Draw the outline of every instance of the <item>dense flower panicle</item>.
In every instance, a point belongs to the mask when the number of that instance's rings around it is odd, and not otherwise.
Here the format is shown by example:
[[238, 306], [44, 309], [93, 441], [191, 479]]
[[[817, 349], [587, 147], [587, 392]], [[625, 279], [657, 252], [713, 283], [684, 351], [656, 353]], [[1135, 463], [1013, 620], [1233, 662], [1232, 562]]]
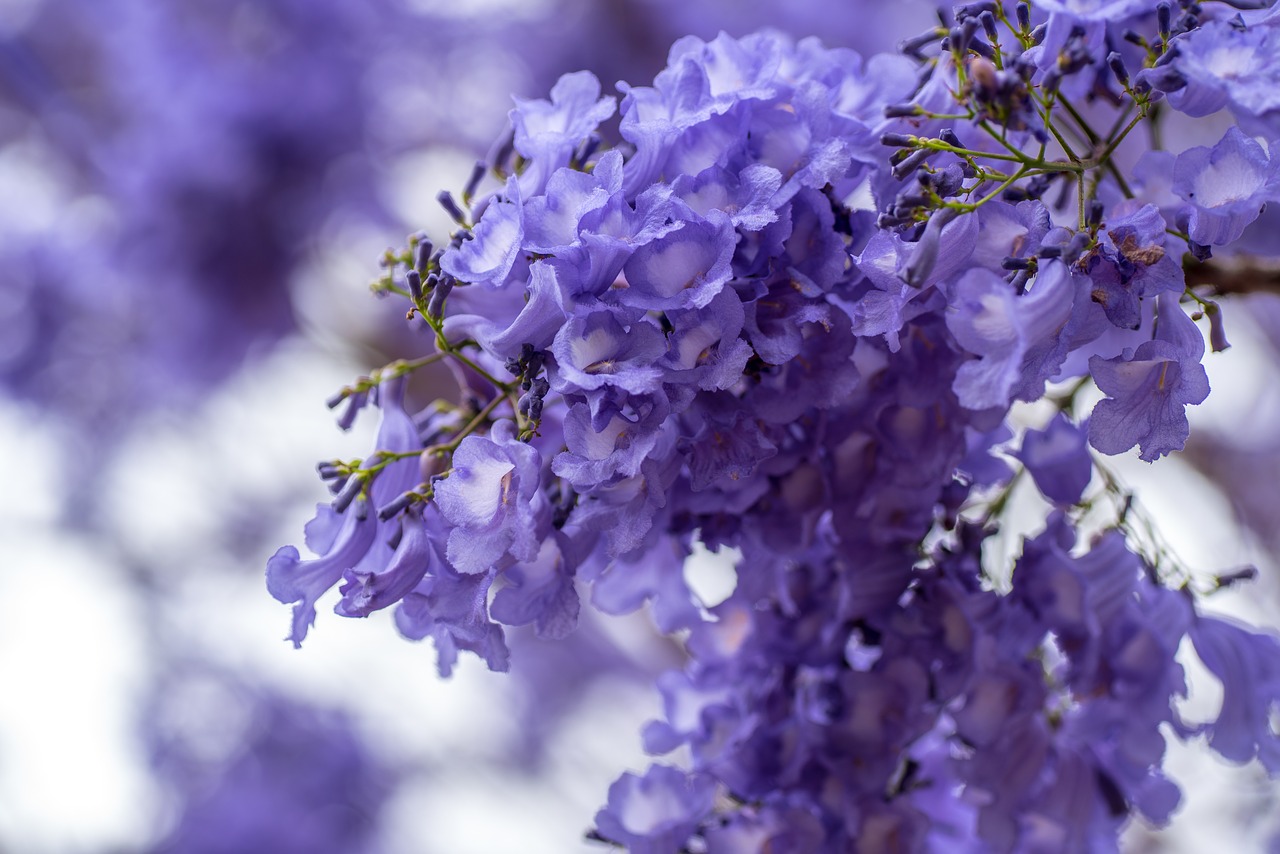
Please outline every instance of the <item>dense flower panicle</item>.
[[[1093, 478], [1092, 454], [1139, 450], [1148, 462], [1183, 447], [1189, 431], [1185, 410], [1208, 395], [1200, 319], [1208, 313], [1215, 350], [1222, 339], [1217, 306], [1189, 289], [1186, 271], [1237, 239], [1277, 192], [1267, 147], [1234, 128], [1216, 145], [1140, 161], [1139, 127], [1188, 83], [1177, 44], [1196, 38], [1203, 10], [1132, 0], [1036, 4], [972, 3], [906, 47], [908, 57], [869, 58], [772, 33], [680, 39], [651, 87], [621, 85], [617, 107], [589, 74], [564, 76], [549, 99], [516, 101], [513, 146], [490, 163], [493, 180], [457, 216], [460, 229], [425, 261], [412, 244], [386, 277], [435, 333], [436, 354], [457, 370], [464, 401], [420, 416], [416, 433], [388, 428], [409, 418], [386, 379], [377, 396], [385, 431], [369, 460], [324, 464], [338, 495], [309, 531], [316, 561], [283, 548], [268, 566], [272, 594], [295, 605], [295, 642], [325, 589], [345, 579], [338, 613], [361, 616], [400, 599], [395, 623], [408, 638], [434, 638], [443, 674], [469, 649], [497, 670], [510, 664], [503, 626], [530, 625], [541, 638], [564, 637], [580, 617], [580, 589], [606, 615], [648, 607], [661, 632], [684, 632], [687, 665], [658, 680], [666, 714], [643, 734], [653, 754], [684, 749], [692, 767], [658, 766], [616, 782], [593, 834], [636, 851], [1110, 851], [1130, 815], [1165, 823], [1181, 796], [1163, 771], [1164, 731], [1184, 738], [1203, 731], [1228, 759], [1273, 758], [1263, 722], [1278, 689], [1269, 678], [1247, 687], [1241, 674], [1275, 667], [1273, 641], [1199, 614], [1192, 594], [1163, 585], [1156, 561], [1127, 547], [1127, 504], [1109, 530], [1086, 542], [1077, 529]], [[1057, 508], [1011, 570], [984, 565], [983, 552], [1013, 487], [1015, 461]], [[1192, 727], [1174, 711], [1186, 688], [1176, 652], [1186, 636], [1230, 696], [1216, 722]], [[696, 544], [737, 550], [733, 592], [708, 607], [683, 572]], [[1059, 412], [1011, 451], [1014, 403], [1041, 399]], [[1086, 420], [1076, 398], [1088, 379], [1105, 395]], [[600, 127], [617, 109], [619, 142]], [[403, 377], [412, 362], [381, 369]]]

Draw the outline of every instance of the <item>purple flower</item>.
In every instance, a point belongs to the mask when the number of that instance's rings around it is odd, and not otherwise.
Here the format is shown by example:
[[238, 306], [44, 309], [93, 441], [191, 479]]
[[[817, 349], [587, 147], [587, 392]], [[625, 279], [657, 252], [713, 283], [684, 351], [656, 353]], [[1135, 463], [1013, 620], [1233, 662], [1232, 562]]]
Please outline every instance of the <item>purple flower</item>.
[[529, 161], [529, 166], [519, 180], [524, 196], [540, 195], [552, 173], [567, 164], [574, 150], [599, 124], [612, 116], [617, 106], [613, 97], [602, 97], [598, 79], [588, 71], [563, 75], [552, 89], [550, 101], [516, 99], [516, 106], [510, 113], [516, 150]]
[[1223, 703], [1217, 718], [1206, 726], [1210, 746], [1224, 757], [1235, 762], [1246, 762], [1256, 757], [1271, 774], [1280, 773], [1280, 738], [1273, 727], [1274, 711], [1280, 700], [1280, 640], [1272, 635], [1252, 632], [1224, 619], [1201, 616], [1193, 625], [1190, 635], [1199, 658], [1223, 685]]
[[616, 292], [618, 301], [626, 305], [648, 310], [702, 309], [716, 296], [730, 277], [730, 265], [737, 237], [728, 218], [718, 211], [710, 211], [708, 220], [700, 221], [692, 217], [686, 219], [683, 226], [638, 248], [624, 266], [625, 286]]
[[1172, 107], [1193, 117], [1203, 117], [1229, 106], [1246, 131], [1265, 132], [1270, 138], [1278, 128], [1277, 117], [1280, 107], [1280, 71], [1273, 60], [1280, 47], [1280, 31], [1272, 22], [1241, 28], [1225, 20], [1208, 21], [1173, 40], [1178, 55], [1172, 64], [1184, 85], [1167, 94], [1166, 99]]
[[520, 187], [514, 178], [508, 181], [504, 199], [491, 202], [472, 232], [472, 238], [445, 253], [440, 262], [441, 269], [465, 283], [482, 283], [497, 287], [502, 285], [513, 266], [519, 253], [523, 236]]
[[579, 599], [574, 582], [574, 565], [570, 563], [567, 554], [573, 547], [566, 537], [547, 537], [534, 559], [523, 561], [506, 569], [502, 574], [503, 586], [494, 597], [490, 610], [491, 616], [504, 624], [514, 626], [532, 624], [539, 638], [562, 639], [573, 631], [578, 621]]
[[546, 503], [539, 490], [541, 482], [541, 459], [536, 449], [516, 438], [514, 425], [508, 420], [495, 424], [490, 439], [472, 435], [464, 439], [453, 454], [452, 472], [435, 486], [435, 499], [442, 515], [452, 527], [447, 541], [447, 557], [453, 567], [463, 573], [486, 573], [509, 556], [514, 560], [531, 561], [537, 556], [545, 531]]
[[1007, 406], [1016, 388], [1026, 374], [1044, 379], [1042, 365], [1028, 363], [1027, 357], [1039, 343], [1056, 338], [1070, 317], [1075, 291], [1063, 277], [1042, 276], [1028, 294], [1019, 297], [1008, 283], [993, 273], [975, 268], [964, 275], [954, 287], [953, 310], [947, 317], [948, 325], [961, 347], [980, 358], [961, 365], [953, 387], [962, 405], [973, 410]]
[[1080, 501], [1092, 475], [1092, 461], [1088, 450], [1087, 431], [1075, 425], [1062, 413], [1058, 413], [1043, 430], [1030, 430], [1025, 434], [1018, 458], [1026, 467], [1044, 496], [1057, 505], [1072, 505]]
[[[404, 572], [415, 572], [421, 553], [408, 546], [398, 554], [405, 565], [392, 576], [386, 566], [393, 553], [383, 540], [391, 538], [389, 529], [400, 522], [383, 523], [375, 513], [412, 487], [418, 481], [418, 460], [407, 457], [388, 464], [368, 487], [368, 499], [358, 498], [340, 514], [327, 505], [318, 505], [316, 517], [306, 526], [306, 545], [318, 557], [304, 561], [294, 546], [281, 547], [268, 561], [266, 577], [269, 593], [280, 602], [295, 603], [290, 640], [299, 648], [316, 616], [315, 605], [318, 599], [349, 572], [371, 584], [375, 575], [397, 577]], [[377, 438], [377, 450], [398, 453], [422, 448], [415, 425], [403, 408], [404, 380], [393, 380], [378, 388], [378, 402], [382, 416]], [[375, 602], [372, 592], [369, 599], [359, 606], [345, 600], [339, 608], [361, 610]], [[365, 488], [353, 477], [347, 487]], [[418, 542], [411, 535], [410, 544]]]
[[666, 342], [660, 329], [647, 318], [623, 311], [599, 310], [577, 314], [561, 327], [551, 348], [558, 369], [554, 389], [563, 392], [615, 388], [629, 394], [647, 394], [658, 390], [664, 372], [655, 364], [666, 351]]
[[1210, 392], [1207, 377], [1201, 362], [1205, 349], [1204, 340], [1195, 324], [1180, 308], [1176, 296], [1164, 293], [1158, 301], [1158, 326], [1155, 338], [1113, 359], [1092, 358], [1088, 366], [1098, 388], [1109, 397], [1096, 405], [1090, 420], [1089, 432], [1090, 444], [1105, 454], [1119, 454], [1139, 444], [1142, 459], [1149, 462], [1183, 447], [1190, 431], [1184, 407], [1202, 402]]
[[394, 613], [395, 625], [402, 635], [412, 640], [432, 639], [437, 649], [437, 668], [441, 677], [448, 678], [456, 665], [459, 651], [466, 650], [478, 655], [492, 671], [505, 672], [509, 666], [509, 653], [502, 628], [490, 619], [487, 602], [493, 575], [481, 572], [469, 575], [459, 574], [446, 567], [427, 577], [411, 592], [405, 596]]
[[1262, 146], [1235, 127], [1231, 127], [1213, 148], [1195, 147], [1181, 153], [1175, 162], [1173, 190], [1190, 204], [1188, 234], [1193, 241], [1207, 245], [1224, 245], [1239, 239], [1245, 228], [1258, 217], [1266, 203], [1280, 195], [1280, 162], [1270, 158]]
[[642, 776], [626, 773], [610, 787], [608, 805], [597, 814], [595, 819], [598, 832], [607, 840], [623, 845], [636, 854], [677, 854], [692, 831], [710, 812], [715, 789], [714, 782], [705, 775], [687, 773], [670, 766], [654, 765]]

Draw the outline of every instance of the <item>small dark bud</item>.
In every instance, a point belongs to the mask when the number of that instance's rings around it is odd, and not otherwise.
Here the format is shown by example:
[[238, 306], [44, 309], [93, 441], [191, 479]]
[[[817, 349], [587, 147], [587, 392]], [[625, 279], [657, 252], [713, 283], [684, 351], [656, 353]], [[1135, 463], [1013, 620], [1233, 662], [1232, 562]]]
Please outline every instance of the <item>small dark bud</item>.
[[360, 477], [352, 477], [347, 482], [342, 489], [333, 499], [331, 503], [332, 508], [338, 513], [344, 512], [352, 503], [362, 490], [364, 485], [364, 479]]
[[446, 190], [437, 194], [437, 200], [453, 220], [463, 226], [469, 225], [466, 215], [457, 204], [452, 195]]
[[1171, 5], [1166, 0], [1162, 0], [1156, 7], [1157, 23], [1157, 30], [1162, 40], [1166, 41], [1170, 38], [1171, 32], [1171, 20], [1172, 12]]
[[958, 52], [963, 53], [968, 50], [980, 25], [977, 19], [971, 17], [965, 19], [961, 25], [951, 33], [955, 48]]
[[1008, 282], [1019, 296], [1024, 293], [1032, 274], [1030, 269], [1016, 271], [1009, 277]]
[[1222, 352], [1231, 346], [1226, 336], [1223, 315], [1220, 306], [1216, 303], [1209, 302], [1204, 309], [1210, 324], [1210, 344], [1213, 352]]
[[350, 429], [354, 423], [359, 412], [367, 404], [369, 396], [367, 391], [362, 391], [354, 394], [348, 398], [346, 407], [337, 422], [337, 426], [341, 429], [345, 431]]
[[993, 48], [985, 42], [980, 39], [974, 39], [969, 46], [970, 51], [985, 59], [994, 61], [995, 57], [995, 52]]
[[1215, 581], [1217, 588], [1223, 588], [1228, 587], [1240, 582], [1247, 582], [1255, 580], [1258, 575], [1258, 569], [1250, 564], [1233, 571], [1215, 576]]
[[899, 51], [914, 58], [924, 60], [924, 55], [919, 51], [928, 45], [938, 41], [943, 34], [935, 28], [905, 40], [899, 44]]
[[1001, 262], [1001, 268], [1009, 271], [1026, 270], [1031, 268], [1031, 262], [1027, 259], [1010, 256], [1005, 258]]
[[1109, 67], [1119, 83], [1124, 87], [1128, 88], [1129, 78], [1128, 71], [1121, 56], [1118, 52], [1113, 51], [1107, 55], [1107, 62]]
[[998, 36], [997, 23], [992, 10], [988, 9], [983, 11], [979, 18], [981, 24], [988, 39], [994, 42], [998, 41]]
[[409, 507], [418, 497], [412, 492], [405, 492], [392, 501], [380, 508], [377, 513], [379, 520], [386, 522]]
[[415, 304], [419, 304], [423, 300], [422, 280], [418, 270], [409, 270], [406, 274], [406, 283], [410, 292], [411, 298]]
[[426, 275], [429, 264], [433, 251], [433, 244], [424, 237], [419, 239], [414, 248], [414, 268], [418, 271], [420, 275]]
[[1033, 46], [1039, 45], [1043, 40], [1047, 31], [1047, 24], [1041, 24], [1031, 31], [1029, 35], [1029, 40]]
[[1212, 251], [1210, 246], [1204, 244], [1200, 244], [1194, 241], [1188, 241], [1189, 250], [1195, 259], [1202, 262], [1209, 260], [1212, 256]]
[[1064, 260], [1070, 263], [1075, 263], [1084, 252], [1091, 239], [1090, 235], [1086, 232], [1077, 232], [1073, 236], [1066, 248], [1063, 252]]
[[1093, 199], [1090, 203], [1087, 217], [1087, 221], [1090, 228], [1096, 230], [1101, 224], [1104, 214], [1104, 205], [1099, 199]]
[[909, 224], [914, 221], [911, 217], [896, 216], [886, 213], [878, 215], [876, 222], [877, 228], [882, 229], [891, 229], [900, 227]]
[[453, 288], [455, 280], [451, 277], [445, 277], [439, 281], [432, 290], [427, 310], [428, 316], [438, 319], [443, 315], [445, 301]]
[[914, 152], [908, 157], [904, 159], [892, 168], [892, 173], [895, 178], [899, 180], [903, 180], [918, 168], [925, 163], [927, 158], [933, 153], [925, 149], [921, 149]]
[[921, 115], [923, 112], [922, 108], [914, 104], [905, 103], [901, 104], [889, 105], [884, 108], [884, 115], [886, 119], [912, 117]]
[[918, 138], [912, 135], [892, 132], [888, 132], [881, 135], [880, 140], [882, 145], [894, 147], [913, 147], [918, 143]]
[[488, 158], [489, 163], [501, 172], [505, 172], [507, 164], [514, 151], [514, 130], [509, 127], [504, 136], [498, 139], [490, 151]]
[[1148, 44], [1146, 40], [1142, 35], [1131, 29], [1124, 30], [1123, 36], [1124, 40], [1143, 48], [1147, 48]]
[[1061, 83], [1062, 77], [1062, 72], [1058, 66], [1054, 65], [1049, 68], [1045, 73], [1041, 82], [1041, 89], [1046, 94], [1051, 94], [1056, 93]]
[[472, 198], [473, 198], [477, 189], [487, 170], [487, 165], [482, 161], [477, 161], [474, 165], [471, 173], [462, 193], [463, 203], [469, 206]]
[[1015, 8], [1015, 17], [1019, 27], [1024, 32], [1030, 28], [1030, 7], [1028, 3], [1024, 2], [1019, 2]]
[[964, 147], [957, 134], [950, 128], [944, 128], [939, 133], [938, 138], [943, 142], [953, 147], [960, 148]]

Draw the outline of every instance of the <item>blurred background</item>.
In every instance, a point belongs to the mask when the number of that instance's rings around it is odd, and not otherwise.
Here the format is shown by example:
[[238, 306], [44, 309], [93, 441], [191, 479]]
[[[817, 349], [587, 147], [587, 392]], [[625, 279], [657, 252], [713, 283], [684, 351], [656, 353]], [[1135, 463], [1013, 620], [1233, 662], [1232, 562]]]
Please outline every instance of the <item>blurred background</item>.
[[[369, 295], [380, 254], [420, 228], [439, 238], [450, 228], [435, 192], [457, 187], [503, 131], [512, 96], [543, 97], [561, 74], [586, 67], [605, 83], [651, 81], [675, 38], [771, 27], [872, 53], [930, 25], [932, 2], [684, 0], [184, 0], [0, 0], [0, 459], [7, 487], [0, 492], [0, 852], [346, 852], [479, 854], [599, 851], [582, 839], [613, 778], [646, 765], [637, 733], [658, 711], [653, 675], [680, 664], [679, 648], [655, 635], [646, 618], [590, 620], [564, 643], [513, 636], [513, 674], [496, 676], [468, 658], [447, 683], [436, 676], [433, 650], [399, 639], [384, 613], [372, 626], [334, 616], [326, 606], [302, 651], [284, 641], [289, 611], [266, 595], [262, 567], [279, 544], [300, 542], [301, 526], [327, 494], [313, 472], [316, 460], [363, 455], [375, 426], [368, 420], [341, 434], [323, 400], [369, 368], [424, 351], [397, 309]], [[1259, 583], [1214, 597], [1220, 608], [1275, 626], [1280, 499], [1280, 301], [1253, 296], [1226, 307], [1235, 348], [1208, 361], [1215, 394], [1193, 414], [1193, 443], [1181, 458], [1151, 468], [1127, 457], [1116, 466], [1184, 563], [1204, 575], [1251, 562], [1264, 569]], [[1269, 850], [1277, 794], [1255, 768], [1224, 768], [1194, 749], [1177, 749], [1173, 767], [1189, 797], [1171, 830], [1132, 829], [1132, 851]], [[726, 571], [709, 561], [688, 570], [712, 598]], [[1213, 680], [1198, 680], [1188, 710], [1213, 708]]]

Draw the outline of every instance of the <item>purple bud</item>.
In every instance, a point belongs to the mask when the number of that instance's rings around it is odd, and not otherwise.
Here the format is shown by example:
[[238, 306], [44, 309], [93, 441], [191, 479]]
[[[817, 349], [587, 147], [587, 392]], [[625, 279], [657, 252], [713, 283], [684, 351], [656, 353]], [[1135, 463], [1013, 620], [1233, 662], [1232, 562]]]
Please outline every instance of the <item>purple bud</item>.
[[899, 51], [907, 55], [917, 59], [924, 59], [924, 55], [920, 53], [921, 48], [939, 40], [941, 36], [938, 30], [934, 28], [909, 39], [905, 40], [899, 44]]
[[418, 271], [420, 275], [426, 275], [433, 251], [433, 245], [430, 240], [421, 237], [415, 246], [414, 253], [414, 268]]
[[453, 220], [463, 226], [469, 225], [466, 215], [457, 204], [452, 195], [447, 190], [443, 190], [437, 194], [437, 200]]
[[1020, 30], [1025, 31], [1030, 28], [1030, 5], [1026, 2], [1019, 2], [1015, 8], [1015, 16]]
[[915, 104], [905, 103], [889, 105], [884, 108], [884, 115], [886, 119], [912, 117], [922, 114], [922, 108]]
[[1069, 263], [1074, 263], [1078, 260], [1090, 241], [1090, 235], [1086, 232], [1078, 232], [1074, 234], [1063, 253], [1065, 260]]
[[364, 488], [365, 482], [362, 477], [355, 476], [350, 478], [330, 503], [335, 511], [340, 514], [347, 509]]
[[347, 405], [337, 422], [340, 429], [344, 430], [349, 430], [354, 423], [359, 411], [367, 404], [369, 396], [367, 391], [363, 391], [353, 394], [348, 398]]
[[1054, 65], [1049, 68], [1045, 73], [1042, 79], [1041, 84], [1042, 91], [1047, 94], [1052, 94], [1056, 92], [1061, 82], [1062, 76], [1062, 72], [1058, 66]]
[[922, 149], [914, 152], [900, 162], [892, 168], [892, 175], [899, 180], [903, 180], [926, 161], [932, 153], [926, 149]]
[[982, 26], [989, 39], [994, 42], [998, 39], [997, 23], [992, 11], [989, 9], [983, 11], [979, 18]]
[[1219, 305], [1210, 301], [1205, 307], [1205, 313], [1209, 320], [1210, 326], [1210, 345], [1213, 352], [1222, 352], [1231, 346], [1226, 337], [1223, 314]]
[[1129, 80], [1129, 74], [1121, 56], [1118, 52], [1112, 51], [1107, 58], [1108, 65], [1118, 81], [1122, 86], [1127, 87]]
[[478, 161], [474, 165], [470, 176], [464, 187], [462, 194], [463, 202], [469, 206], [471, 200], [474, 196], [477, 189], [487, 170], [486, 162]]
[[918, 138], [909, 134], [888, 132], [881, 135], [880, 140], [882, 145], [893, 147], [913, 147], [917, 144]]
[[432, 290], [427, 310], [429, 316], [437, 319], [443, 316], [445, 301], [453, 288], [456, 280], [449, 276], [445, 276], [438, 281]]
[[1089, 227], [1096, 230], [1101, 224], [1104, 214], [1104, 205], [1099, 199], [1092, 199], [1089, 205], [1087, 220]]
[[994, 61], [995, 57], [995, 52], [993, 48], [985, 42], [979, 39], [975, 39], [970, 42], [969, 47], [970, 51], [985, 59]]
[[1163, 0], [1156, 6], [1157, 22], [1157, 28], [1162, 40], [1166, 41], [1170, 38], [1171, 30], [1171, 5], [1167, 0]]
[[423, 296], [421, 276], [417, 270], [409, 270], [406, 275], [406, 283], [410, 292], [410, 297], [416, 305], [421, 303]]
[[514, 150], [514, 129], [508, 126], [506, 133], [496, 141], [488, 156], [488, 160], [494, 168], [502, 172], [506, 172], [506, 166]]
[[382, 521], [387, 521], [409, 507], [417, 499], [417, 495], [412, 492], [405, 492], [378, 510], [378, 518]]

